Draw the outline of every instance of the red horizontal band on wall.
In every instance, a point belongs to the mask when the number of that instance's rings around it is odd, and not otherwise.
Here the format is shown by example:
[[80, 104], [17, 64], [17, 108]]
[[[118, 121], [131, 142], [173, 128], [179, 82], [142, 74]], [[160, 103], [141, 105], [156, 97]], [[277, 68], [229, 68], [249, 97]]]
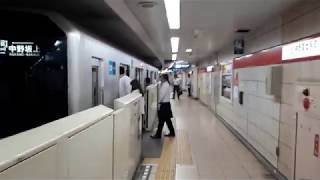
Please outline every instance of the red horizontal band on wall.
[[281, 46], [270, 49], [258, 52], [249, 56], [246, 56], [239, 58], [234, 59], [233, 68], [236, 69], [249, 67], [262, 66], [276, 64], [281, 64], [282, 58], [282, 48]]
[[282, 61], [283, 64], [291, 63], [298, 62], [313, 61], [320, 60], [320, 56], [312, 56], [308, 57], [300, 58], [290, 60]]

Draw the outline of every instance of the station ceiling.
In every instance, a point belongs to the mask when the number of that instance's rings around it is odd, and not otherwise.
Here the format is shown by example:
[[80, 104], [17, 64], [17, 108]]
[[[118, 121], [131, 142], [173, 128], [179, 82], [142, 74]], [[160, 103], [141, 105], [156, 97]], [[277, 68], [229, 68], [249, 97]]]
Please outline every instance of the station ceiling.
[[[163, 0], [125, 0], [129, 8], [151, 36], [157, 47], [166, 59], [171, 59], [171, 52], [170, 37], [175, 36], [180, 37], [178, 60], [186, 60], [194, 63], [211, 57], [218, 51], [224, 48], [240, 35], [235, 32], [239, 29], [246, 29], [253, 30], [272, 18], [280, 17], [282, 13], [301, 0], [180, 0], [181, 8], [180, 16], [181, 26], [179, 30], [169, 30], [166, 14], [165, 6]], [[155, 3], [153, 7], [146, 8], [141, 6], [141, 2], [146, 2], [146, 1]], [[192, 56], [185, 52], [188, 48], [193, 49]]]
[[[181, 26], [179, 30], [170, 30], [168, 24], [164, 2], [164, 0], [0, 0], [2, 8], [12, 7], [25, 8], [32, 8], [50, 10], [59, 12], [71, 20], [75, 22], [104, 39], [113, 45], [139, 58], [144, 59], [147, 63], [159, 67], [165, 59], [171, 59], [171, 50], [170, 37], [175, 36], [180, 37], [178, 60], [184, 60], [194, 63], [207, 59], [226, 46], [240, 35], [235, 32], [239, 29], [248, 29], [252, 30], [258, 27], [273, 17], [280, 17], [282, 13], [301, 0], [181, 0]], [[189, 48], [194, 49], [191, 55], [184, 51]]]

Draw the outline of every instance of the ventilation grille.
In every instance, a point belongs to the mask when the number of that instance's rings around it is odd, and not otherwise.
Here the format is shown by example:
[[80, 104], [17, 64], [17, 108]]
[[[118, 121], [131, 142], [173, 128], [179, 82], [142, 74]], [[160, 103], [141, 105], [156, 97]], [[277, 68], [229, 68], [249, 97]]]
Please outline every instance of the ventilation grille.
[[143, 8], [152, 8], [157, 5], [157, 3], [153, 1], [142, 1], [138, 3], [139, 6]]
[[249, 33], [250, 31], [250, 29], [239, 29], [235, 32], [240, 33]]

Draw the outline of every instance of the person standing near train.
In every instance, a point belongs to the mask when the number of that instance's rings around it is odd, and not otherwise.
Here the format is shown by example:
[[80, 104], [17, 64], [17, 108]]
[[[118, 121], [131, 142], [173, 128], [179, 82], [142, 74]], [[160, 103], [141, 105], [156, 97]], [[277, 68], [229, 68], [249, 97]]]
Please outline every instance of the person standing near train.
[[167, 74], [164, 74], [160, 76], [161, 86], [160, 84], [159, 95], [159, 99], [160, 107], [158, 113], [159, 120], [158, 127], [157, 131], [155, 135], [151, 136], [151, 138], [156, 139], [160, 139], [161, 137], [164, 124], [165, 123], [166, 123], [170, 131], [170, 133], [164, 136], [171, 137], [175, 137], [175, 131], [171, 119], [173, 116], [170, 101], [171, 88], [170, 87], [169, 78]]
[[191, 97], [191, 81], [190, 74], [188, 74], [186, 81], [186, 85], [188, 89], [188, 96]]
[[120, 97], [122, 97], [131, 93], [131, 80], [125, 73], [125, 68], [121, 66], [120, 67], [120, 71], [119, 88], [119, 93]]
[[175, 99], [176, 93], [179, 101], [180, 98], [181, 93], [182, 95], [181, 84], [181, 80], [177, 75], [177, 74], [174, 75], [173, 86], [173, 99]]

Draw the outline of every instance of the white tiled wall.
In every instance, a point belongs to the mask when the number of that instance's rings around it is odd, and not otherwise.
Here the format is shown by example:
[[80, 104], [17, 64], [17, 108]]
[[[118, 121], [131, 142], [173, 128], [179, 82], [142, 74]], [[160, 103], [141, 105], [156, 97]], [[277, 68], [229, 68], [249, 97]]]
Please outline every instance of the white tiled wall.
[[[244, 134], [248, 141], [262, 154], [274, 164], [276, 163], [272, 154], [274, 143], [272, 144], [271, 138], [263, 135], [268, 135], [272, 134], [276, 137], [277, 136], [275, 128], [270, 128], [272, 123], [279, 121], [277, 128], [281, 129], [278, 134], [280, 153], [278, 164], [279, 171], [283, 174], [290, 180], [292, 180], [294, 169], [293, 163], [294, 157], [294, 143], [296, 127], [295, 122], [295, 110], [294, 106], [295, 100], [295, 86], [297, 81], [302, 81], [315, 82], [320, 81], [320, 61], [311, 62], [283, 64], [282, 91], [281, 104], [273, 101], [273, 97], [266, 94], [266, 88], [265, 77], [268, 70], [264, 67], [258, 67], [241, 70], [239, 78], [241, 83], [239, 88], [245, 92], [244, 98], [245, 106], [238, 107], [236, 99], [230, 104], [221, 101], [217, 107], [217, 112], [224, 118], [242, 134]], [[266, 22], [262, 23], [263, 25], [254, 30], [245, 37], [246, 47], [246, 53], [252, 53], [263, 49], [267, 49], [274, 46], [292, 41], [315, 34], [320, 33], [320, 0], [302, 0], [300, 3], [290, 9], [281, 16], [275, 17]], [[235, 57], [232, 51], [233, 44], [231, 43], [218, 52], [219, 62], [228, 61]], [[262, 146], [267, 143], [271, 148]], [[256, 127], [252, 122], [259, 123]], [[267, 123], [260, 124], [262, 120]], [[265, 142], [259, 145], [259, 141]], [[252, 114], [254, 112], [259, 115]], [[236, 120], [232, 119], [234, 116]]]
[[280, 107], [280, 103], [274, 101], [274, 98], [266, 93], [266, 81], [268, 74], [268, 67], [256, 67], [254, 68], [246, 68], [234, 71], [239, 74], [240, 85], [240, 91], [244, 91], [244, 105], [238, 104], [238, 99], [234, 99], [233, 104], [219, 103], [217, 113], [225, 119], [242, 135], [262, 154], [277, 168], [277, 162], [276, 149], [278, 145], [279, 131]]

